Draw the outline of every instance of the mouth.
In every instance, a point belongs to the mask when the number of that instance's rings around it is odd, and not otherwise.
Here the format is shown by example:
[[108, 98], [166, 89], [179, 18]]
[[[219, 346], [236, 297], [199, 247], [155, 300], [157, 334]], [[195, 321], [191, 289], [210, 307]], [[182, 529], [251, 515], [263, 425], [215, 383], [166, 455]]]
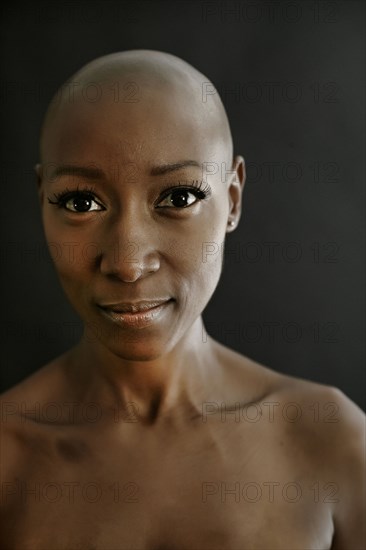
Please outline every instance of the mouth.
[[124, 303], [101, 305], [97, 306], [102, 310], [103, 314], [111, 320], [121, 325], [139, 329], [144, 328], [158, 321], [163, 315], [168, 307], [174, 300], [172, 299], [158, 299], [158, 300], [134, 302], [135, 303]]

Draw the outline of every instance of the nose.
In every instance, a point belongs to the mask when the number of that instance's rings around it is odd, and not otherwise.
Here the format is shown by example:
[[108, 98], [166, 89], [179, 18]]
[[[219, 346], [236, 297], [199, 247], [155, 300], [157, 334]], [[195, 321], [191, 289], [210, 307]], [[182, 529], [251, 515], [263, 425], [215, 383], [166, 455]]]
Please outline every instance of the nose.
[[153, 273], [159, 270], [160, 266], [160, 255], [156, 245], [159, 241], [158, 237], [150, 224], [143, 223], [135, 218], [129, 223], [127, 219], [121, 220], [107, 230], [107, 237], [102, 251], [100, 263], [100, 270], [103, 275], [112, 278], [128, 283], [132, 283]]

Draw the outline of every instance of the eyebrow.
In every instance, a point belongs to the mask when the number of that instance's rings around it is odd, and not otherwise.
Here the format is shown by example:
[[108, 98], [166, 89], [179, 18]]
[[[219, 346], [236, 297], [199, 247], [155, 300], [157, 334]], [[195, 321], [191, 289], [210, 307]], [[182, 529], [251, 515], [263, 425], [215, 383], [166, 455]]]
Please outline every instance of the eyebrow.
[[[61, 165], [54, 169], [51, 174], [50, 179], [52, 180], [60, 177], [69, 175], [78, 177], [82, 177], [93, 180], [99, 180], [105, 178], [105, 173], [101, 169], [94, 167], [70, 165]], [[151, 169], [150, 174], [153, 176], [162, 175], [171, 172], [179, 170], [183, 168], [191, 166], [201, 168], [201, 164], [194, 160], [186, 160], [180, 162], [155, 166]]]
[[183, 161], [171, 164], [166, 164], [158, 166], [152, 168], [150, 174], [154, 176], [156, 175], [160, 175], [180, 169], [188, 166], [192, 166], [196, 167], [201, 168], [201, 164], [194, 160], [186, 160], [184, 161]]
[[56, 168], [52, 171], [50, 179], [52, 180], [58, 177], [66, 175], [77, 176], [95, 180], [104, 178], [104, 173], [102, 170], [95, 167], [68, 165], [61, 165]]

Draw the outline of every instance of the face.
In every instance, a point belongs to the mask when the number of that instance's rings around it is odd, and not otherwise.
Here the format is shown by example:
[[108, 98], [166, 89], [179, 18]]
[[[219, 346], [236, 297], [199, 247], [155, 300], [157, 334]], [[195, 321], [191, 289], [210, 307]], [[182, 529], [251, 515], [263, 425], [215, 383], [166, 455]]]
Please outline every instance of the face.
[[[229, 170], [226, 145], [216, 137], [199, 105], [174, 93], [149, 90], [148, 95], [134, 103], [116, 103], [107, 96], [96, 103], [79, 100], [77, 105], [69, 106], [58, 113], [47, 136], [40, 182], [40, 194], [45, 234], [61, 283], [69, 300], [86, 325], [93, 345], [103, 346], [118, 356], [131, 360], [145, 360], [154, 359], [172, 350], [197, 320], [216, 288], [222, 268], [222, 247], [230, 218], [237, 224], [240, 214], [241, 189], [243, 182], [243, 166], [240, 158], [234, 167], [236, 173], [228, 175], [222, 168]], [[161, 306], [152, 308], [143, 314], [125, 313], [141, 302], [164, 302]]]

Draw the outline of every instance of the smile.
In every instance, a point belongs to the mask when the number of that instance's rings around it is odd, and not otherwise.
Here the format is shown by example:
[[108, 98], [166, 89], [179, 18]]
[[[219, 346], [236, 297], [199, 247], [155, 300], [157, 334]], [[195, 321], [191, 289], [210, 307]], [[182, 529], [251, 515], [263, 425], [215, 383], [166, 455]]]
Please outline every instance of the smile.
[[171, 298], [166, 300], [144, 301], [144, 302], [116, 304], [99, 306], [105, 316], [111, 320], [123, 326], [126, 326], [138, 329], [144, 328], [158, 321], [163, 315], [168, 307], [173, 301]]

